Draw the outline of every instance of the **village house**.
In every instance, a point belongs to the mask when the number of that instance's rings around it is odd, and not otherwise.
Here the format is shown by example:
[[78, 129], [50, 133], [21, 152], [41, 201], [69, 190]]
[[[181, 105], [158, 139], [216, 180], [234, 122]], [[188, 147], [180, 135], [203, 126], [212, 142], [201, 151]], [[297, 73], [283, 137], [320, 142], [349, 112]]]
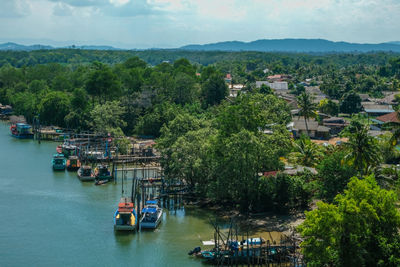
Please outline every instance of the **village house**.
[[238, 93], [244, 88], [244, 85], [242, 84], [230, 84], [228, 85], [229, 91], [229, 96], [232, 97], [237, 97]]
[[369, 116], [378, 116], [388, 114], [394, 112], [392, 105], [382, 104], [378, 104], [374, 102], [361, 102], [363, 109], [368, 115]]
[[321, 100], [325, 99], [328, 97], [321, 91], [319, 86], [306, 86], [305, 88], [306, 92], [313, 96], [313, 103], [319, 104]]
[[330, 133], [331, 135], [335, 135], [341, 132], [345, 127], [349, 125], [349, 124], [344, 118], [340, 117], [331, 117], [333, 118], [329, 118], [323, 119], [323, 126], [330, 128]]
[[229, 73], [225, 75], [227, 76], [224, 78], [224, 79], [226, 83], [231, 84], [232, 82], [232, 77], [230, 73]]
[[382, 92], [384, 93], [384, 97], [382, 98], [369, 98], [365, 101], [373, 102], [377, 104], [386, 105], [393, 105], [397, 103], [395, 97], [400, 92]]
[[261, 88], [261, 87], [263, 84], [268, 86], [272, 89], [277, 91], [280, 90], [288, 90], [288, 83], [285, 81], [272, 81], [274, 82], [266, 81], [256, 81], [256, 88]]
[[[330, 136], [330, 128], [327, 127], [322, 125], [319, 125], [317, 121], [311, 118], [307, 120], [307, 124], [310, 138], [323, 139], [328, 139]], [[307, 135], [307, 129], [304, 118], [305, 117], [293, 117], [293, 121], [289, 124], [287, 125], [288, 129], [292, 132], [293, 136], [296, 138], [300, 137], [303, 134]]]
[[400, 121], [398, 116], [399, 116], [398, 112], [392, 112], [378, 117], [372, 120], [379, 128], [390, 129], [391, 129], [400, 125]]
[[273, 82], [278, 82], [282, 81], [289, 80], [292, 78], [290, 75], [284, 74], [277, 74], [275, 75], [271, 75], [267, 77], [267, 80], [272, 83]]

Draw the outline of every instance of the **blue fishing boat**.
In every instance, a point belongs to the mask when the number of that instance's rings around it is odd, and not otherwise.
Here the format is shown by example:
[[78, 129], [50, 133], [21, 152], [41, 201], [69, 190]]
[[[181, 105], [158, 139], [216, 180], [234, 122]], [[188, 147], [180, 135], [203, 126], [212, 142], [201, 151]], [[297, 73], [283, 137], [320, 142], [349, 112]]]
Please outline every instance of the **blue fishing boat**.
[[155, 229], [160, 223], [162, 219], [162, 215], [163, 211], [162, 208], [158, 207], [157, 200], [148, 200], [142, 210], [142, 217], [140, 223], [140, 227], [142, 228]]
[[66, 160], [63, 154], [54, 154], [53, 157], [52, 162], [53, 170], [65, 170], [66, 166]]
[[11, 125], [10, 129], [11, 133], [12, 136], [21, 139], [32, 139], [34, 135], [33, 135], [32, 131], [32, 127], [30, 125], [23, 123], [17, 123], [12, 125]]

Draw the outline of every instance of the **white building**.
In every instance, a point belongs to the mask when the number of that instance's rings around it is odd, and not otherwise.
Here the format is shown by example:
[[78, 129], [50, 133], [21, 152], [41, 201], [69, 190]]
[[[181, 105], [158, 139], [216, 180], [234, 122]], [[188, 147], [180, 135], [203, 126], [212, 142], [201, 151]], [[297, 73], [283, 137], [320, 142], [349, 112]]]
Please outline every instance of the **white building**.
[[271, 83], [267, 81], [256, 81], [256, 87], [259, 88], [264, 84], [270, 87], [271, 89], [276, 90], [288, 90], [288, 83], [285, 81], [275, 81]]
[[239, 91], [240, 92], [244, 87], [244, 85], [242, 84], [237, 84], [231, 85], [230, 83], [229, 88], [229, 96], [232, 97], [237, 97]]

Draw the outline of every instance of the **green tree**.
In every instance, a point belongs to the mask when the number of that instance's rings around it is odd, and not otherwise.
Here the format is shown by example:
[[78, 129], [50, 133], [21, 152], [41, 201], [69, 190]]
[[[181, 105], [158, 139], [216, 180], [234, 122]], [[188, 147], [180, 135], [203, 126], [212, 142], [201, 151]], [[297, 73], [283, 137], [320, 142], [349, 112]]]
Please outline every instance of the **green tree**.
[[348, 189], [341, 196], [340, 194], [335, 198], [336, 204], [317, 203], [317, 209], [306, 213], [306, 219], [298, 228], [304, 240], [301, 244], [302, 252], [309, 266], [398, 266], [400, 262], [400, 235], [398, 230], [400, 226], [400, 215], [396, 206], [397, 198], [395, 193], [380, 188], [373, 177], [370, 176], [363, 180], [353, 177], [348, 185]]
[[379, 147], [376, 139], [368, 134], [369, 124], [365, 123], [361, 120], [356, 118], [351, 121], [350, 125], [346, 127], [342, 135], [349, 138], [348, 142], [344, 144], [347, 150], [346, 157], [345, 155], [344, 159], [347, 163], [355, 168], [361, 175], [366, 174], [379, 164], [382, 160]]
[[228, 95], [228, 87], [225, 82], [221, 74], [217, 72], [216, 72], [212, 74], [211, 74], [207, 80], [206, 80], [202, 86], [202, 93], [204, 104], [206, 107], [220, 104], [223, 99]]
[[100, 102], [104, 103], [108, 100], [112, 100], [120, 94], [120, 85], [116, 75], [111, 71], [110, 67], [100, 63], [94, 63], [96, 69], [90, 73], [89, 77], [86, 83], [86, 89], [88, 93], [92, 96], [93, 106], [95, 97], [97, 97]]
[[160, 131], [164, 124], [166, 124], [170, 121], [174, 119], [176, 115], [182, 112], [182, 108], [176, 104], [172, 104], [168, 102], [163, 102], [165, 103], [155, 105], [153, 108], [148, 110], [147, 113], [140, 117], [135, 128], [135, 132], [141, 135], [151, 136], [158, 137], [160, 136]]
[[188, 184], [193, 191], [199, 194], [206, 194], [208, 189], [207, 185], [211, 174], [211, 159], [210, 155], [212, 152], [212, 146], [211, 139], [215, 134], [215, 130], [209, 127], [202, 127], [201, 129], [190, 131], [179, 137], [172, 145], [169, 150], [170, 156], [166, 165], [168, 169], [168, 177], [176, 178], [187, 181]]
[[85, 90], [81, 88], [75, 88], [72, 94], [71, 103], [71, 107], [79, 112], [85, 112], [88, 107], [88, 96]]
[[142, 68], [142, 69], [146, 68], [147, 64], [146, 62], [140, 59], [140, 58], [136, 56], [137, 57], [132, 57], [128, 59], [123, 63], [125, 67], [126, 68], [130, 69], [131, 68]]
[[340, 104], [340, 112], [350, 114], [352, 114], [360, 112], [362, 109], [361, 103], [361, 99], [359, 95], [354, 91], [351, 91], [345, 94], [344, 94]]
[[299, 164], [303, 166], [313, 167], [320, 161], [324, 154], [323, 152], [323, 148], [315, 143], [311, 141], [309, 137], [301, 136], [302, 137], [298, 140], [294, 142], [294, 152], [292, 152], [289, 156], [289, 157], [294, 163]]
[[70, 99], [66, 93], [57, 91], [53, 91], [46, 94], [44, 98], [40, 101], [39, 108], [40, 118], [41, 122], [47, 124], [61, 126], [65, 125], [64, 117], [69, 113], [70, 107]]
[[244, 94], [237, 97], [234, 102], [226, 102], [218, 107], [219, 111], [216, 119], [217, 127], [220, 131], [221, 135], [228, 136], [234, 133], [239, 133], [243, 128], [253, 132], [258, 132], [265, 129], [269, 125], [282, 125], [286, 126], [291, 120], [290, 108], [285, 101], [273, 95], [251, 94]]
[[315, 115], [316, 109], [316, 105], [313, 101], [313, 97], [308, 93], [304, 92], [299, 95], [297, 99], [299, 110], [299, 115], [303, 116], [304, 118], [307, 134], [309, 136], [308, 124], [307, 122], [310, 117], [314, 117]]
[[342, 193], [350, 179], [357, 174], [356, 170], [351, 166], [343, 162], [343, 159], [346, 155], [345, 151], [341, 150], [337, 150], [332, 153], [325, 156], [322, 160], [317, 167], [320, 187], [320, 196], [329, 202], [332, 202], [334, 198], [337, 194]]
[[174, 85], [173, 88], [170, 93], [171, 101], [177, 104], [181, 104], [181, 105], [193, 103], [198, 93], [198, 89], [194, 79], [190, 76], [188, 74], [182, 73], [178, 73], [175, 77], [174, 81]]
[[268, 148], [262, 138], [257, 137], [257, 135], [247, 130], [243, 129], [238, 133], [234, 134], [227, 139], [219, 151], [224, 153], [216, 161], [217, 165], [214, 171], [218, 178], [211, 184], [210, 192], [214, 198], [221, 201], [228, 200], [232, 203], [238, 203], [242, 210], [251, 210], [254, 205], [254, 196], [257, 191], [259, 177], [258, 173], [264, 170], [265, 162], [278, 157], [270, 153]]
[[14, 112], [17, 114], [25, 116], [28, 122], [31, 122], [38, 112], [38, 105], [39, 99], [38, 101], [37, 96], [29, 92], [22, 92], [14, 95], [11, 99], [11, 103], [13, 107]]
[[196, 71], [194, 67], [195, 66], [192, 66], [188, 59], [184, 58], [180, 58], [173, 63], [174, 73], [176, 74], [180, 73], [184, 73], [192, 77], [194, 77]]
[[48, 87], [46, 81], [42, 80], [33, 80], [33, 81], [29, 83], [29, 91], [32, 93], [37, 94], [43, 91], [47, 91], [48, 89]]
[[337, 116], [339, 112], [339, 105], [329, 99], [324, 99], [322, 100], [321, 100], [318, 106], [319, 111], [320, 111], [323, 113], [333, 116]]
[[125, 112], [125, 110], [118, 101], [110, 101], [103, 104], [97, 104], [94, 109], [90, 113], [91, 125], [92, 129], [96, 132], [105, 134], [106, 133], [111, 133], [114, 137], [118, 137], [123, 136], [122, 127], [126, 126], [126, 122], [122, 118]]
[[260, 93], [263, 94], [267, 95], [269, 94], [273, 94], [273, 90], [268, 86], [264, 84], [262, 84], [259, 90]]

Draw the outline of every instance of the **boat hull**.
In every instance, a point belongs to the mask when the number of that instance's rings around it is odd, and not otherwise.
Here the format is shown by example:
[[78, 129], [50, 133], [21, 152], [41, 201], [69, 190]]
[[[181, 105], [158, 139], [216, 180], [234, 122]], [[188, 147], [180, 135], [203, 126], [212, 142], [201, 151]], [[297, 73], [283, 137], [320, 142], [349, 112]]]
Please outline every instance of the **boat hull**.
[[136, 223], [136, 213], [133, 207], [133, 203], [131, 201], [127, 202], [126, 203], [126, 198], [122, 198], [121, 200], [125, 200], [125, 202], [120, 202], [118, 208], [115, 213], [114, 216], [114, 230], [119, 231], [135, 231], [137, 226]]
[[90, 171], [91, 175], [82, 175], [82, 168], [84, 167], [80, 167], [77, 172], [77, 175], [79, 179], [83, 182], [87, 182], [94, 181], [95, 179], [95, 178], [94, 174]]
[[87, 182], [94, 181], [95, 179], [95, 177], [93, 176], [79, 176], [78, 174], [78, 178], [83, 182]]
[[64, 166], [66, 165], [53, 165], [53, 170], [56, 171], [64, 171], [66, 167]]
[[160, 219], [155, 222], [141, 222], [141, 223], [140, 227], [146, 229], [156, 229], [161, 222], [161, 219]]
[[128, 225], [118, 225], [114, 224], [114, 230], [119, 231], [135, 231], [136, 229], [136, 225], [132, 226]]
[[12, 136], [18, 139], [33, 139], [34, 135], [33, 137], [33, 134], [25, 134], [27, 135], [23, 134], [24, 135], [11, 134]]
[[143, 229], [156, 229], [161, 222], [162, 220], [162, 216], [163, 212], [162, 209], [158, 209], [157, 214], [157, 219], [154, 221], [145, 221], [143, 218], [140, 223], [140, 227]]
[[74, 167], [68, 166], [67, 169], [69, 171], [76, 171], [80, 168], [78, 167]]

